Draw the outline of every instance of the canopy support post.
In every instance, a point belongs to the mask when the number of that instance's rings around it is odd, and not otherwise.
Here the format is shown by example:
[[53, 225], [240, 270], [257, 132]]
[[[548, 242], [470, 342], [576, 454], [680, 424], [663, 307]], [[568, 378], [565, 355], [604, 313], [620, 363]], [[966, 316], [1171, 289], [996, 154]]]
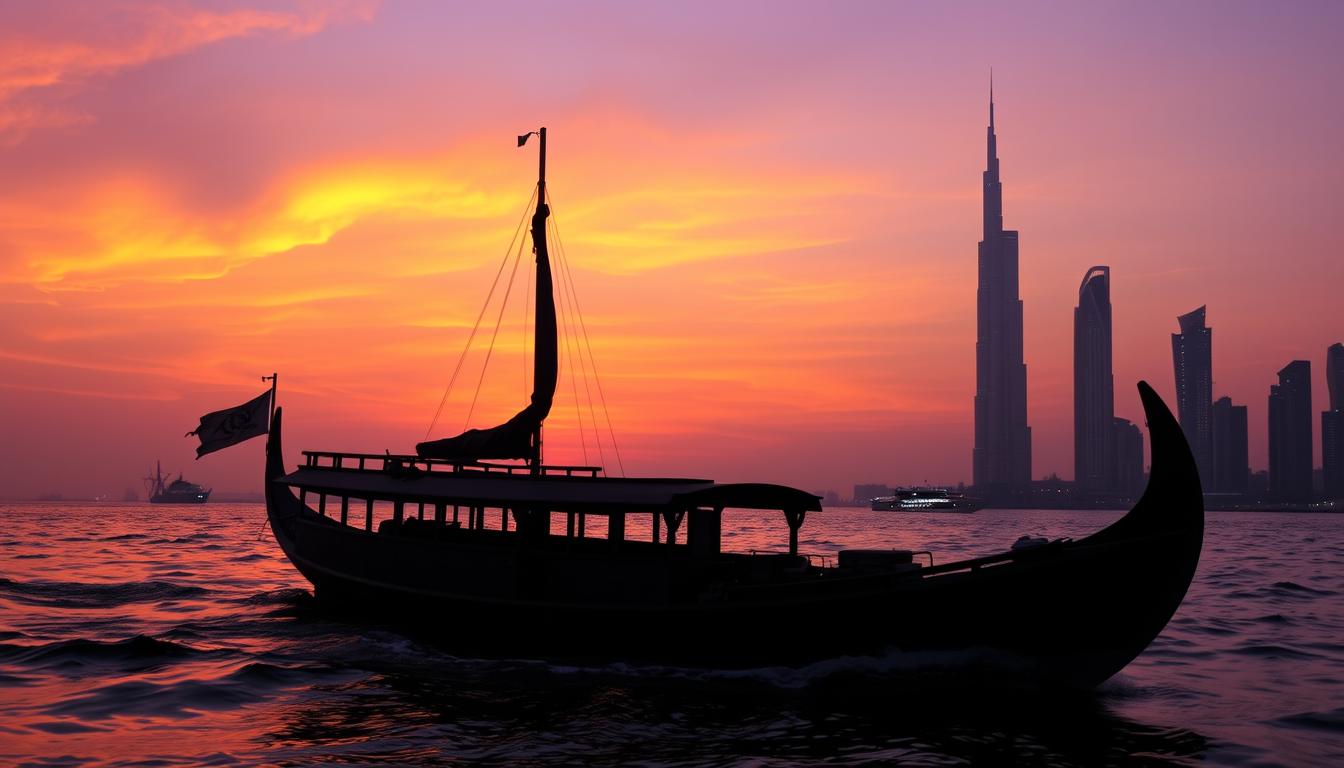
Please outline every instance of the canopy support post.
[[794, 555], [798, 555], [798, 532], [804, 521], [806, 512], [801, 509], [785, 509], [784, 513], [789, 529], [789, 554]]
[[687, 512], [683, 509], [677, 510], [666, 510], [661, 514], [667, 527], [666, 543], [673, 546], [676, 542], [676, 537], [677, 531]]

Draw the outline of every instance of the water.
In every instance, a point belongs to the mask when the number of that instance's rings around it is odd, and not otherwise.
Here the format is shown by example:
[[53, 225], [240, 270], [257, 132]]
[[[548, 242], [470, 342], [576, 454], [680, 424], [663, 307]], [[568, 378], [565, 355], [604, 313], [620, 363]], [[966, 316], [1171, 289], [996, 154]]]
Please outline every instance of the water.
[[[195, 508], [121, 504], [0, 504], [0, 765], [73, 765], [431, 764], [851, 765], [898, 762], [920, 765], [1199, 763], [1250, 765], [1344, 765], [1344, 516], [1210, 512], [1203, 560], [1183, 608], [1146, 653], [1095, 693], [1041, 695], [980, 687], [974, 659], [929, 655], [834, 661], [806, 668], [714, 673], [615, 665], [585, 669], [541, 662], [462, 659], [391, 628], [351, 625], [323, 612], [271, 540], [262, 506], [213, 504]], [[1114, 520], [1119, 512], [983, 511], [973, 515], [906, 514], [843, 509], [810, 514], [799, 544], [803, 552], [832, 553], [844, 546], [894, 546], [934, 550], [939, 561], [1002, 550], [1022, 534], [1080, 537]], [[787, 534], [777, 514], [739, 514], [735, 531], [725, 520], [725, 549], [782, 548]]]

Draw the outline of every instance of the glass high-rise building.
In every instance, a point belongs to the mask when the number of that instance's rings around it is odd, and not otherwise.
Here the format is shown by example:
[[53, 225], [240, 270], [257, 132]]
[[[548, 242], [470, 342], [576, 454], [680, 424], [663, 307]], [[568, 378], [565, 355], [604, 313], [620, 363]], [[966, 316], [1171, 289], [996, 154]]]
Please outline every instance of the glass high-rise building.
[[1138, 426], [1125, 419], [1117, 417], [1113, 419], [1112, 473], [1108, 484], [1111, 492], [1135, 499], [1142, 494], [1145, 488], [1144, 455], [1144, 442], [1142, 433]]
[[1292, 502], [1309, 502], [1313, 494], [1312, 460], [1313, 456], [1310, 363], [1306, 360], [1297, 360], [1290, 363], [1278, 373], [1279, 384], [1271, 386], [1268, 404], [1270, 495], [1277, 500]]
[[1018, 232], [1003, 229], [1002, 194], [995, 132], [993, 95], [991, 83], [989, 124], [987, 135], [987, 168], [983, 175], [983, 238], [979, 245], [978, 268], [975, 419], [975, 440], [973, 452], [973, 480], [978, 492], [990, 500], [1028, 487], [1031, 479], [1031, 435], [1027, 420], [1026, 368], [1023, 357], [1023, 306], [1019, 297]]
[[1087, 271], [1080, 286], [1077, 306], [1074, 313], [1074, 458], [1076, 487], [1083, 492], [1102, 492], [1111, 490], [1115, 472], [1114, 390], [1112, 364], [1112, 316], [1110, 300], [1110, 267], [1096, 265]]
[[1212, 410], [1212, 434], [1214, 446], [1214, 474], [1211, 485], [1205, 489], [1225, 493], [1244, 493], [1248, 492], [1249, 476], [1248, 451], [1248, 410], [1246, 406], [1234, 405], [1230, 397], [1225, 396], [1214, 402]]
[[1330, 411], [1344, 411], [1344, 343], [1336, 343], [1327, 348], [1326, 369], [1326, 378]]
[[1328, 348], [1326, 362], [1326, 379], [1329, 402], [1329, 409], [1321, 414], [1322, 454], [1322, 465], [1325, 497], [1331, 499], [1344, 499], [1344, 343], [1335, 343]]
[[1196, 462], [1202, 482], [1206, 489], [1211, 489], [1213, 477], [1212, 394], [1211, 330], [1206, 324], [1206, 308], [1203, 306], [1178, 318], [1180, 333], [1172, 335], [1172, 344], [1178, 418]]

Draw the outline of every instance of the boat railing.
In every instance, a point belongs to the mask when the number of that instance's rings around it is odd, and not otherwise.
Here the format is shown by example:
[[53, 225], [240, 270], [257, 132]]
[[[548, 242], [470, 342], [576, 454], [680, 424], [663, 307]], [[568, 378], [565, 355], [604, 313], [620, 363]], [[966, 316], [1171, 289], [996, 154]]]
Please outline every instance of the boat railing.
[[811, 553], [803, 553], [803, 557], [807, 558], [809, 564], [813, 567], [819, 567], [825, 569], [831, 568], [832, 559], [830, 555]]
[[[509, 464], [496, 462], [458, 461], [420, 457], [416, 455], [383, 453], [379, 454], [326, 451], [302, 451], [305, 467], [372, 472], [436, 471], [453, 473], [478, 472], [509, 474], [533, 474], [533, 468], [525, 464]], [[544, 465], [539, 468], [541, 475], [597, 477], [603, 468], [595, 466], [573, 465]]]

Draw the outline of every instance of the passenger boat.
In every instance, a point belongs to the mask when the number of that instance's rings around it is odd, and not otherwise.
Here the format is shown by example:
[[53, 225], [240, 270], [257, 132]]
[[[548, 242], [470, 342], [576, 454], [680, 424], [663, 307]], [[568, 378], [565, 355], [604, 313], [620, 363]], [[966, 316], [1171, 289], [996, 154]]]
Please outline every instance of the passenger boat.
[[[1123, 668], [1154, 639], [1181, 604], [1199, 559], [1203, 535], [1202, 497], [1197, 471], [1181, 430], [1159, 397], [1145, 383], [1139, 385], [1152, 439], [1152, 470], [1146, 495], [1123, 518], [1082, 540], [1058, 539], [952, 563], [915, 562], [910, 551], [844, 550], [833, 564], [800, 553], [798, 537], [808, 513], [820, 513], [819, 497], [787, 486], [754, 483], [720, 484], [706, 479], [606, 477], [597, 467], [548, 465], [542, 461], [541, 426], [551, 407], [557, 378], [556, 320], [546, 234], [545, 132], [542, 128], [538, 202], [530, 225], [536, 256], [534, 387], [529, 404], [505, 424], [419, 445], [412, 455], [304, 451], [301, 465], [289, 471], [282, 460], [282, 408], [272, 412], [266, 453], [265, 488], [269, 525], [286, 557], [312, 584], [319, 603], [423, 627], [458, 652], [496, 657], [647, 662], [713, 668], [797, 665], [844, 656], [881, 655], [896, 650], [993, 649], [1045, 681], [1093, 687]], [[721, 550], [722, 528], [738, 509], [779, 511], [784, 521], [779, 552], [734, 553]], [[627, 519], [648, 518], [648, 536], [627, 536]]]
[[917, 488], [897, 488], [892, 496], [878, 497], [871, 499], [871, 509], [875, 511], [896, 511], [969, 513], [975, 511], [976, 505], [962, 493], [954, 492], [941, 488], [915, 487]]
[[181, 474], [174, 480], [167, 482], [161, 470], [161, 462], [156, 462], [155, 474], [145, 477], [150, 502], [157, 504], [202, 504], [207, 502], [212, 490], [185, 480]]

